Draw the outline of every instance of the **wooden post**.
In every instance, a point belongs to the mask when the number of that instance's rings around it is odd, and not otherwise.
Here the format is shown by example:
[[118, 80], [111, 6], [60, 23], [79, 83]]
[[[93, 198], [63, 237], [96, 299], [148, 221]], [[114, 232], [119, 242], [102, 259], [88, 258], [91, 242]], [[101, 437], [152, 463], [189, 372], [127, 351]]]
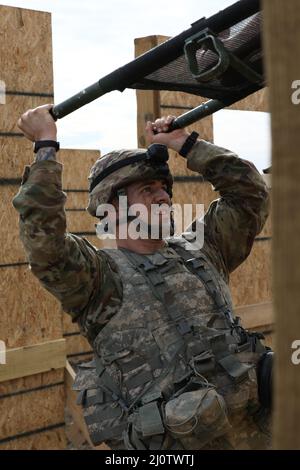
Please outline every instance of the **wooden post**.
[[272, 178], [273, 206], [273, 283], [275, 318], [277, 334], [276, 338], [275, 385], [274, 440], [273, 445], [275, 449], [300, 449], [300, 365], [292, 364], [292, 343], [296, 340], [300, 340], [300, 298], [299, 294], [300, 278], [300, 236], [300, 215], [299, 211], [300, 189], [300, 162], [299, 158], [300, 138], [300, 106], [292, 103], [292, 85], [295, 80], [300, 80], [300, 31], [299, 27], [300, 17], [300, 0], [264, 0], [264, 36], [268, 82], [270, 90], [270, 108], [272, 116], [273, 167]]

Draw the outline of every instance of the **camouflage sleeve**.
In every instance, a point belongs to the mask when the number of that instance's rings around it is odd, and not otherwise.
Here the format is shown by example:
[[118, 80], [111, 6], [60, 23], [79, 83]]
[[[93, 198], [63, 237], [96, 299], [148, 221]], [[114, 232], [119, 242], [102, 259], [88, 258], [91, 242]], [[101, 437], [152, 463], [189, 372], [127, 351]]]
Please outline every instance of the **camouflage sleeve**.
[[223, 271], [226, 275], [236, 269], [249, 255], [255, 238], [261, 231], [266, 221], [269, 211], [269, 194], [263, 179], [253, 164], [240, 158], [232, 152], [202, 140], [197, 142], [188, 155], [188, 168], [202, 174], [205, 180], [211, 183], [215, 191], [219, 191], [221, 197], [212, 202], [204, 218], [204, 249], [210, 257], [218, 269]]
[[74, 320], [81, 316], [85, 317], [85, 309], [97, 292], [98, 305], [104, 310], [111, 297], [119, 294], [117, 283], [115, 282], [116, 274], [112, 272], [106, 256], [97, 250], [86, 240], [66, 232], [66, 219], [64, 207], [66, 200], [66, 195], [62, 190], [61, 178], [62, 174], [62, 166], [59, 162], [47, 160], [35, 163], [30, 167], [26, 167], [21, 187], [18, 193], [13, 200], [13, 204], [20, 216], [20, 236], [24, 246], [32, 272], [39, 279], [43, 286], [60, 301], [64, 310], [70, 314]]

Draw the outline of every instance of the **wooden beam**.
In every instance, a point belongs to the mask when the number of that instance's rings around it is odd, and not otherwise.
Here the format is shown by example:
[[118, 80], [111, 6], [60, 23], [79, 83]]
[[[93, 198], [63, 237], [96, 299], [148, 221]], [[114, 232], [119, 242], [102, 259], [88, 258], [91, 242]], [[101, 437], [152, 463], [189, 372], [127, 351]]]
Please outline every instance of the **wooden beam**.
[[[160, 116], [160, 92], [157, 90], [136, 90], [137, 102], [137, 145], [142, 148], [147, 147], [147, 144], [145, 136], [145, 126], [147, 121], [153, 121]], [[139, 38], [135, 39], [135, 57], [138, 57], [168, 39], [166, 36], [149, 36], [147, 37]]]
[[293, 82], [300, 79], [300, 27], [300, 0], [264, 0], [264, 35], [267, 77], [269, 86], [272, 135], [272, 160], [273, 232], [273, 286], [274, 308], [277, 334], [275, 340], [276, 348], [274, 402], [274, 416], [273, 449], [300, 449], [300, 408], [299, 404], [300, 388], [300, 365], [293, 364], [292, 359], [293, 350], [292, 345], [295, 340], [300, 340], [300, 298], [299, 294], [300, 278], [299, 262], [300, 246], [300, 214], [299, 210], [300, 190], [300, 163], [299, 159], [300, 137], [300, 106], [293, 98]]
[[267, 326], [271, 328], [274, 322], [273, 313], [273, 307], [272, 302], [264, 302], [264, 303], [249, 305], [241, 306], [234, 309], [235, 315], [241, 318], [242, 324], [245, 328], [250, 329], [258, 329]]
[[48, 341], [48, 342], [17, 348], [6, 350], [6, 364], [0, 364], [0, 382], [6, 381], [22, 377], [29, 376], [54, 369], [64, 368], [66, 360], [66, 348], [64, 339], [57, 339], [59, 340]]

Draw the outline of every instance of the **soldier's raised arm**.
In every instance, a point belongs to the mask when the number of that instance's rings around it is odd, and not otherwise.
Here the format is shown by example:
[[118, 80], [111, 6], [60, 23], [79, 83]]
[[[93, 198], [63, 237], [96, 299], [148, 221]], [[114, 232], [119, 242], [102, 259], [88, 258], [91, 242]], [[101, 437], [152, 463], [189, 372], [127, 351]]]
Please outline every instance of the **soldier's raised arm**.
[[[186, 156], [188, 168], [203, 175], [204, 179], [212, 184], [215, 190], [220, 192], [220, 198], [212, 202], [204, 218], [204, 244], [203, 248], [216, 266], [220, 270], [226, 275], [234, 270], [246, 259], [250, 252], [255, 238], [263, 228], [269, 213], [269, 194], [263, 178], [253, 164], [238, 157], [235, 153], [203, 140], [198, 139], [194, 144], [190, 146]], [[149, 140], [155, 142], [162, 143], [179, 152], [189, 134], [181, 134], [180, 130], [165, 134], [169, 124], [175, 117], [170, 116], [157, 120], [153, 123], [148, 123], [147, 132]], [[158, 131], [158, 135], [153, 135], [153, 130]]]
[[28, 139], [35, 142], [42, 142], [42, 147], [37, 151], [35, 161], [31, 166], [26, 167], [21, 187], [18, 193], [13, 200], [13, 204], [20, 216], [20, 236], [24, 246], [32, 272], [40, 281], [44, 287], [60, 300], [65, 311], [71, 314], [74, 319], [78, 319], [96, 292], [99, 299], [98, 303], [103, 308], [102, 299], [110, 299], [116, 289], [106, 257], [85, 240], [66, 232], [66, 219], [64, 207], [66, 200], [66, 195], [62, 189], [62, 164], [56, 161], [56, 153], [55, 144], [57, 137], [56, 125], [49, 112], [51, 105], [45, 105], [25, 113], [18, 122], [19, 127]]

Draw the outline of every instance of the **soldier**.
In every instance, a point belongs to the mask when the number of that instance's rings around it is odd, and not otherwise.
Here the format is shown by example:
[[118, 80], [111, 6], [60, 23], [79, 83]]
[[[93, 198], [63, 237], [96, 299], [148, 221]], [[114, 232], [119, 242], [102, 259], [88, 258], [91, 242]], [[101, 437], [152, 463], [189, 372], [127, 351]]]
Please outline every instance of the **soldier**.
[[[184, 128], [166, 134], [173, 117], [162, 118], [147, 124], [146, 131], [151, 145], [149, 149], [123, 150], [112, 152], [96, 161], [89, 176], [90, 188], [88, 212], [97, 217], [97, 208], [104, 203], [112, 203], [117, 210], [116, 249], [96, 249], [86, 239], [67, 233], [64, 207], [66, 200], [61, 181], [62, 165], [55, 159], [58, 148], [56, 125], [49, 112], [51, 104], [25, 112], [17, 124], [27, 138], [35, 142], [35, 162], [25, 170], [21, 187], [13, 202], [20, 216], [20, 233], [32, 271], [46, 289], [59, 299], [63, 308], [79, 325], [95, 352], [95, 360], [81, 366], [74, 384], [92, 440], [95, 445], [105, 442], [113, 449], [266, 449], [269, 445], [268, 414], [259, 401], [257, 367], [266, 351], [258, 335], [245, 331], [234, 315], [228, 286], [229, 276], [249, 255], [255, 238], [262, 229], [268, 214], [269, 200], [267, 190], [263, 180], [253, 164], [237, 157], [234, 153], [199, 139], [196, 133], [189, 134]], [[141, 236], [137, 239], [120, 238], [120, 230], [128, 227], [129, 221], [121, 215], [117, 203], [121, 196], [127, 195], [128, 210], [135, 203], [142, 203], [148, 210], [154, 204], [171, 206], [172, 179], [167, 162], [167, 148], [173, 149], [186, 159], [188, 168], [199, 173], [220, 192], [220, 197], [211, 204], [200, 226], [205, 228], [203, 247], [192, 233], [164, 239], [161, 232], [156, 239]], [[150, 229], [151, 222], [147, 217], [141, 234]], [[160, 214], [159, 227], [165, 225], [166, 214]]]

